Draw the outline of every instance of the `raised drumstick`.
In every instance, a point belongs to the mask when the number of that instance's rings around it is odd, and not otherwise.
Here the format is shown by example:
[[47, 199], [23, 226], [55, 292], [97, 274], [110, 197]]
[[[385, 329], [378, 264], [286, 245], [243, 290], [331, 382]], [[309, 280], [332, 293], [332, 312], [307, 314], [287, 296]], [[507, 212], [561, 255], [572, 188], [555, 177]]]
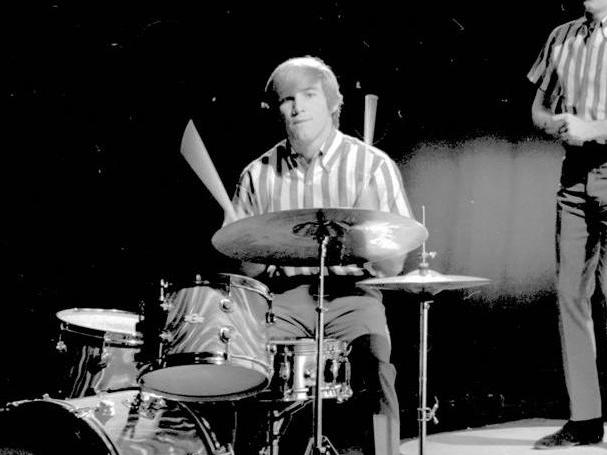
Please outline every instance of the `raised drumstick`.
[[180, 151], [202, 182], [211, 193], [223, 209], [226, 217], [226, 221], [231, 222], [237, 219], [233, 206], [229, 197], [204, 144], [195, 127], [192, 120], [189, 120], [184, 132], [181, 143]]
[[372, 145], [373, 141], [375, 123], [377, 106], [378, 96], [371, 94], [365, 95], [364, 127], [364, 142], [369, 145]]

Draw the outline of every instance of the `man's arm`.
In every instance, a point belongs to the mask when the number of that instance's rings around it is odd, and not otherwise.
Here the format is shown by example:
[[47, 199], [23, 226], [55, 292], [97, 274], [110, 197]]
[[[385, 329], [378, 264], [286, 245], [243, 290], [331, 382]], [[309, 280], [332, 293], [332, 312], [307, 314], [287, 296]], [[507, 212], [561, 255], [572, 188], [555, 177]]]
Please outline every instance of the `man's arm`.
[[555, 138], [560, 138], [559, 130], [563, 126], [564, 121], [553, 114], [548, 107], [548, 100], [545, 92], [540, 88], [538, 88], [533, 102], [531, 111], [532, 115], [532, 119], [535, 126], [547, 134]]
[[535, 125], [543, 131], [553, 137], [558, 138], [571, 145], [580, 145], [585, 142], [594, 141], [605, 143], [607, 140], [607, 120], [585, 120], [580, 117], [569, 113], [565, 113], [554, 115], [548, 108], [548, 101], [545, 92], [538, 88], [536, 94], [532, 107], [532, 118]]

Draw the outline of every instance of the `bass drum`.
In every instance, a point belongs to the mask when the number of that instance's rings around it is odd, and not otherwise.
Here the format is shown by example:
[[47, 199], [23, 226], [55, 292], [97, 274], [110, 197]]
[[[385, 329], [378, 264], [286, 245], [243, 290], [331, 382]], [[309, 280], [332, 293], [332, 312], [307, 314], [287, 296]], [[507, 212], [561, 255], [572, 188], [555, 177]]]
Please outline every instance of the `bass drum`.
[[193, 455], [219, 455], [232, 454], [231, 448], [224, 448], [220, 446], [206, 421], [196, 416], [186, 405], [134, 390], [130, 390], [64, 401], [48, 398], [10, 403], [0, 414], [0, 455], [49, 455], [53, 454], [74, 455], [149, 455], [156, 454]]

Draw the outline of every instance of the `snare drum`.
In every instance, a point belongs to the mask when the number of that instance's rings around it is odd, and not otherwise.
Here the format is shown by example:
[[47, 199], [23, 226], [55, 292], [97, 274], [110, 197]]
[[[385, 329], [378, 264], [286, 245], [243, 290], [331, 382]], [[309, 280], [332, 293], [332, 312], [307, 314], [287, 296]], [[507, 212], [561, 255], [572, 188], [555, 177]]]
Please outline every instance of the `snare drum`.
[[138, 387], [136, 362], [134, 356], [139, 352], [142, 342], [142, 337], [136, 330], [136, 324], [139, 319], [137, 315], [129, 312], [111, 309], [74, 308], [60, 311], [56, 315], [61, 322], [59, 340], [56, 347], [63, 357], [63, 372], [60, 376], [59, 391], [60, 395], [67, 398], [73, 398], [94, 395], [100, 392], [119, 390]]
[[220, 446], [206, 421], [196, 416], [186, 405], [141, 392], [131, 390], [62, 401], [48, 398], [10, 403], [0, 414], [0, 454], [29, 455], [60, 454], [71, 455], [113, 455], [190, 454], [233, 454]]
[[[274, 339], [269, 342], [269, 349], [274, 357], [274, 373], [269, 390], [263, 393], [263, 399], [283, 401], [301, 401], [315, 398], [317, 349], [316, 342], [313, 338], [302, 338], [300, 339]], [[321, 395], [323, 399], [335, 398], [340, 402], [345, 401], [352, 396], [352, 390], [350, 386], [350, 364], [347, 356], [349, 352], [347, 343], [333, 339], [324, 339], [323, 359], [324, 361], [321, 382]]]
[[[271, 362], [267, 347], [267, 330], [266, 319], [271, 310], [271, 296], [267, 287], [258, 281], [248, 277], [231, 274], [220, 274], [210, 280], [203, 280], [198, 276], [195, 282], [172, 291], [168, 290], [161, 300], [161, 305], [165, 314], [164, 323], [154, 323], [154, 318], [146, 316], [145, 336], [147, 345], [150, 332], [155, 340], [149, 341], [152, 345], [159, 340], [158, 357], [142, 369], [140, 380], [141, 388], [178, 400], [195, 401], [231, 399], [251, 395], [268, 385], [271, 375]], [[149, 324], [158, 326], [150, 329]]]

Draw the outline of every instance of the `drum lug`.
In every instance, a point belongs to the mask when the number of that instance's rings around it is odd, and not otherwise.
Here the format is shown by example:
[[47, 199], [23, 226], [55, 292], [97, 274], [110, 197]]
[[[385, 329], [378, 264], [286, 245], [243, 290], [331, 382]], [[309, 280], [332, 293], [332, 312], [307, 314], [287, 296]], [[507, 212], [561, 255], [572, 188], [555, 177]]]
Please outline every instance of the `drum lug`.
[[266, 323], [269, 325], [275, 324], [275, 316], [274, 312], [270, 309], [266, 314], [265, 316], [266, 318]]
[[161, 278], [160, 283], [160, 292], [159, 299], [161, 303], [160, 305], [163, 310], [168, 312], [168, 311], [172, 310], [173, 306], [173, 304], [171, 304], [167, 298], [168, 289], [170, 285], [168, 281]]
[[349, 385], [345, 385], [340, 387], [339, 388], [336, 395], [336, 400], [338, 403], [342, 403], [352, 397], [353, 393], [352, 389]]
[[228, 298], [222, 298], [220, 301], [220, 306], [221, 310], [227, 313], [230, 313], [234, 311], [233, 306], [233, 302]]
[[183, 318], [184, 321], [187, 322], [191, 324], [202, 324], [204, 321], [204, 316], [199, 315], [199, 314], [192, 313], [190, 314], [186, 314]]
[[203, 323], [205, 319], [203, 316], [198, 314], [193, 313], [185, 316], [184, 317], [184, 321], [188, 323], [196, 324]]
[[67, 352], [67, 346], [65, 342], [61, 340], [59, 340], [56, 344], [55, 349], [56, 347], [56, 350], [63, 353]]
[[144, 398], [139, 398], [139, 414], [143, 417], [150, 419], [154, 419], [159, 411], [166, 407], [166, 401], [162, 397], [155, 395], [147, 394], [142, 397]]
[[160, 305], [160, 306], [163, 310], [167, 312], [171, 311], [174, 307], [174, 305], [165, 300]]
[[283, 381], [287, 381], [291, 376], [291, 368], [285, 354], [285, 359], [281, 362], [279, 370], [279, 376]]
[[113, 402], [108, 400], [100, 400], [99, 404], [98, 404], [94, 410], [94, 414], [97, 419], [103, 424], [104, 424], [109, 420], [116, 414], [115, 407]]
[[159, 338], [164, 342], [169, 342], [173, 341], [173, 336], [168, 331], [164, 331], [160, 333]]
[[219, 337], [221, 341], [222, 342], [226, 344], [225, 351], [223, 355], [225, 360], [228, 361], [230, 360], [230, 343], [232, 336], [232, 328], [225, 326], [220, 328], [219, 333]]

